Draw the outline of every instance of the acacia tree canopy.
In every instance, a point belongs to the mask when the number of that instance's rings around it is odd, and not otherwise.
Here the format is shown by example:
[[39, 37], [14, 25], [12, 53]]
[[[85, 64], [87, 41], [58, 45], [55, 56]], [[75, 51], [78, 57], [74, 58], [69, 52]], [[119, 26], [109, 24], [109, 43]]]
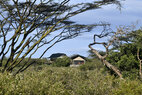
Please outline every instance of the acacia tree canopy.
[[[12, 72], [14, 68], [18, 66], [24, 59], [24, 58], [28, 56], [29, 60], [16, 72], [18, 73], [24, 71], [25, 69], [31, 65], [32, 64], [28, 64], [28, 62], [31, 58], [39, 49], [45, 45], [47, 45], [47, 47], [40, 55], [39, 53], [39, 58], [43, 58], [41, 57], [53, 46], [57, 43], [64, 40], [69, 39], [71, 39], [79, 35], [80, 33], [87, 32], [91, 31], [94, 27], [99, 26], [104, 26], [104, 24], [100, 23], [89, 25], [82, 24], [78, 24], [68, 19], [78, 14], [89, 10], [101, 8], [103, 5], [112, 4], [116, 4], [120, 6], [120, 4], [118, 0], [95, 0], [91, 3], [85, 3], [73, 4], [75, 5], [70, 4], [70, 0], [62, 0], [58, 1], [54, 0], [22, 0], [24, 1], [18, 0], [0, 0], [0, 60], [0, 65], [3, 66], [3, 72], [8, 71]], [[4, 58], [5, 56], [9, 56], [5, 63], [4, 62]], [[56, 34], [53, 38], [49, 36], [53, 34], [51, 33], [56, 33]]]

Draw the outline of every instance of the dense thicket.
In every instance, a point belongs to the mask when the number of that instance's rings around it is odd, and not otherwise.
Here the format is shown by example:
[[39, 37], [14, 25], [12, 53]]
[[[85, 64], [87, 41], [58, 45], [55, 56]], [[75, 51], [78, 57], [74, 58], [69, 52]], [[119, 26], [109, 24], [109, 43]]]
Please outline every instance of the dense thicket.
[[[119, 27], [116, 32], [111, 31], [111, 32], [102, 33], [99, 35], [94, 35], [94, 43], [92, 43], [88, 46], [92, 49], [88, 52], [90, 52], [90, 57], [95, 58], [96, 58], [100, 59], [105, 66], [106, 66], [106, 70], [110, 72], [112, 74], [117, 75], [120, 77], [124, 77], [122, 78], [128, 77], [132, 79], [138, 78], [142, 78], [142, 70], [141, 72], [142, 66], [141, 68], [142, 64], [142, 29], [137, 29], [139, 30], [134, 29], [133, 26], [122, 26], [124, 27]], [[98, 51], [92, 47], [89, 46], [94, 45], [96, 44], [103, 45], [106, 50], [107, 51]], [[107, 37], [109, 38], [108, 41], [100, 42], [96, 42], [95, 36], [97, 36], [99, 38], [103, 38]], [[119, 72], [116, 71], [120, 70], [119, 71]]]
[[6, 74], [0, 74], [0, 94], [3, 95], [20, 95], [18, 94], [27, 95], [53, 95], [141, 95], [142, 93], [142, 85], [140, 81], [139, 80], [135, 80], [131, 81], [129, 79], [125, 80], [123, 80], [117, 79], [107, 73], [104, 73], [103, 70], [93, 69], [95, 70], [87, 71], [82, 71], [77, 68], [49, 67], [45, 65], [41, 66], [42, 70], [36, 70], [40, 67], [31, 67], [23, 73], [18, 74], [16, 77], [14, 77], [5, 73]]
[[139, 78], [137, 77], [142, 75], [140, 75], [141, 71], [141, 67], [140, 69], [141, 64], [139, 60], [140, 59], [141, 61], [142, 57], [142, 45], [141, 41], [142, 37], [142, 31], [140, 28], [139, 30], [131, 31], [130, 30], [127, 34], [125, 31], [126, 35], [125, 36], [121, 36], [120, 40], [121, 42], [122, 43], [116, 46], [114, 46], [114, 47], [110, 52], [108, 57], [107, 58], [108, 61], [119, 68], [119, 69], [122, 73], [124, 77], [129, 77], [134, 79], [135, 78]]

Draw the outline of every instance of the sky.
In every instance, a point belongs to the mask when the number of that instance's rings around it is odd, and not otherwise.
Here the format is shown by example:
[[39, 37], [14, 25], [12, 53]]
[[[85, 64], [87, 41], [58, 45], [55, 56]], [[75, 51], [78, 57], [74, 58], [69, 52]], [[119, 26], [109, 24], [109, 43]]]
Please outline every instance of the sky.
[[[122, 2], [122, 7], [121, 11], [114, 5], [109, 5], [105, 6], [100, 9], [88, 11], [84, 13], [82, 13], [70, 19], [78, 23], [83, 24], [92, 24], [97, 23], [101, 21], [103, 21], [107, 22], [111, 24], [111, 28], [114, 30], [116, 30], [117, 27], [121, 25], [130, 25], [137, 22], [138, 20], [138, 27], [142, 26], [141, 23], [142, 25], [142, 0], [126, 0]], [[58, 43], [50, 49], [47, 52], [44, 56], [45, 57], [49, 57], [51, 54], [56, 53], [64, 53], [68, 55], [69, 56], [76, 54], [79, 54], [86, 57], [88, 56], [88, 52], [89, 48], [88, 47], [89, 43], [93, 42], [93, 34], [99, 32], [100, 30], [96, 28], [97, 29], [95, 29], [89, 33], [85, 33], [73, 39], [66, 40], [59, 43]], [[81, 1], [84, 2], [88, 1], [90, 2], [94, 0], [71, 0], [71, 3], [77, 3]], [[99, 50], [103, 50], [104, 49], [100, 46], [96, 46], [95, 48]], [[40, 52], [39, 50], [33, 57], [37, 57]]]

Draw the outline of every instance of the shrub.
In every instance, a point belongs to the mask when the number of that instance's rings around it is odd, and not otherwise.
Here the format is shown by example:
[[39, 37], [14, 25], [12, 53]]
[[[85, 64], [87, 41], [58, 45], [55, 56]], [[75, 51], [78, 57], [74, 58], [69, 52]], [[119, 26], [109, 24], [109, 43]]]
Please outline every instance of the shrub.
[[[137, 57], [137, 49], [135, 45], [133, 44], [123, 44], [118, 50], [117, 52], [112, 51], [112, 53], [111, 51], [108, 57], [107, 56], [107, 61], [108, 61], [115, 66], [122, 72], [123, 76], [124, 77], [128, 77], [132, 79], [136, 79], [134, 78], [138, 77], [139, 73], [138, 75], [139, 65], [139, 63]], [[111, 73], [112, 74], [113, 74], [115, 73], [109, 70]], [[140, 56], [141, 58], [141, 55]]]
[[47, 95], [142, 95], [142, 86], [141, 81], [137, 80], [121, 80], [109, 75], [108, 73], [104, 74], [99, 70], [95, 69], [90, 71], [82, 71], [77, 68], [73, 68], [61, 67], [62, 68], [47, 66], [47, 65], [42, 67], [44, 68], [40, 71], [38, 71], [38, 72], [32, 69], [34, 67], [29, 67], [25, 72], [21, 73], [14, 77], [6, 73], [2, 74], [0, 72], [0, 95]]
[[[32, 64], [30, 63], [34, 62], [33, 65], [39, 65], [48, 64], [48, 60], [45, 58], [40, 59], [32, 58], [28, 63], [28, 64]], [[26, 63], [27, 63], [28, 60], [28, 58], [26, 58], [18, 65], [19, 67]]]
[[66, 57], [62, 58], [58, 58], [53, 62], [52, 66], [59, 67], [66, 67], [70, 65], [71, 63], [71, 59], [69, 57]]
[[104, 67], [101, 62], [97, 59], [88, 59], [86, 63], [87, 64], [84, 64], [79, 67], [80, 69], [80, 70], [84, 71], [89, 70], [100, 69]]
[[140, 81], [138, 80], [132, 80], [134, 81], [128, 80], [123, 80], [125, 81], [120, 81], [116, 88], [112, 90], [112, 95], [142, 95], [142, 85]]
[[80, 70], [84, 71], [89, 70], [94, 70], [96, 68], [94, 64], [93, 63], [87, 64], [88, 63], [84, 64], [79, 67], [80, 69]]
[[38, 72], [34, 71], [31, 71], [31, 66], [28, 70], [23, 73], [20, 74], [15, 77], [5, 74], [0, 74], [0, 95], [42, 95], [107, 95], [111, 92], [112, 88], [112, 81], [113, 77], [108, 75], [105, 75], [105, 76], [97, 70], [94, 70], [90, 72], [83, 72], [76, 68], [68, 68], [60, 67], [62, 68], [52, 67], [44, 67], [42, 71]]

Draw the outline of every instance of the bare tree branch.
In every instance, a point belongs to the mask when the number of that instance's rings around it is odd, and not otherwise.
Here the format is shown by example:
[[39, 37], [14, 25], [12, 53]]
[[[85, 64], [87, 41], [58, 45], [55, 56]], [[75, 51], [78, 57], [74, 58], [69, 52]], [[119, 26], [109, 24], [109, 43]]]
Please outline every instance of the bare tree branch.
[[[118, 38], [117, 36], [119, 36], [117, 35], [124, 33], [122, 31], [119, 31], [115, 32], [111, 32], [107, 33], [109, 32], [103, 34], [102, 32], [100, 35], [94, 35], [94, 42], [89, 44], [89, 47], [94, 54], [96, 54], [96, 55], [108, 68], [112, 70], [121, 78], [122, 78], [122, 75], [120, 71], [118, 70], [120, 69], [118, 69], [106, 60], [107, 55], [108, 57], [109, 52], [109, 48], [113, 43], [114, 42], [119, 39]], [[107, 53], [103, 56], [95, 49], [91, 46], [96, 45], [98, 45], [96, 44], [103, 45], [106, 50], [105, 53]], [[110, 38], [113, 38], [106, 43], [107, 42], [98, 42], [96, 41], [96, 37], [101, 38], [103, 38], [109, 35], [111, 33], [115, 34]]]

